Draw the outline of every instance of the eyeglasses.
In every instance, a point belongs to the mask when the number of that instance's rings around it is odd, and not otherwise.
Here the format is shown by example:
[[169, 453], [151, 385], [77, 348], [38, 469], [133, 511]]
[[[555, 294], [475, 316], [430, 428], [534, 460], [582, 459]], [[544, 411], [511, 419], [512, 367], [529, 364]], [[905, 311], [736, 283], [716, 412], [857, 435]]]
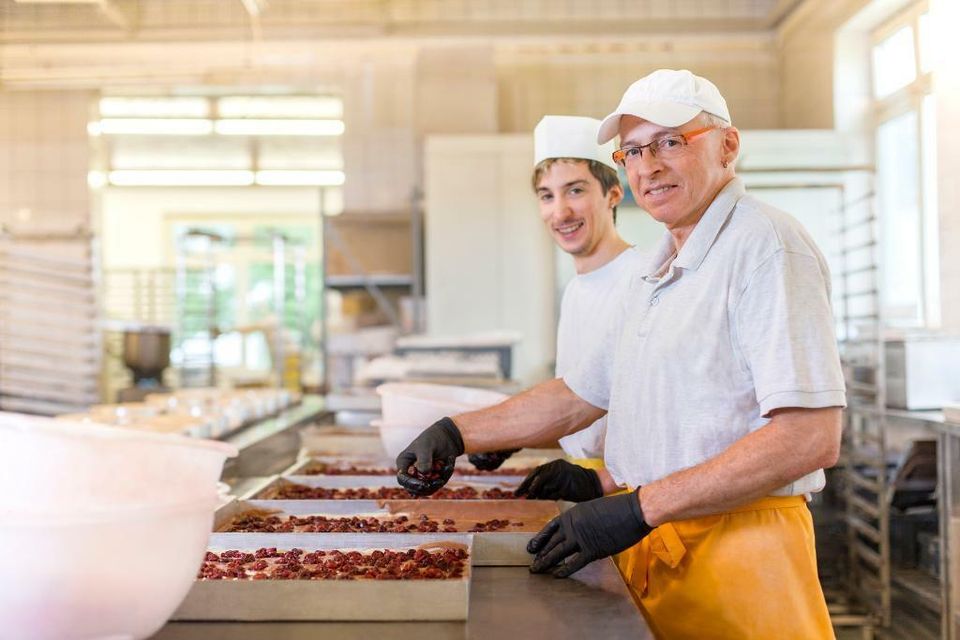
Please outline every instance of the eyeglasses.
[[654, 157], [667, 158], [676, 157], [683, 153], [684, 149], [692, 139], [717, 128], [716, 126], [709, 126], [686, 133], [664, 136], [644, 145], [623, 147], [613, 152], [612, 157], [615, 163], [621, 166], [638, 161], [642, 158], [644, 148]]

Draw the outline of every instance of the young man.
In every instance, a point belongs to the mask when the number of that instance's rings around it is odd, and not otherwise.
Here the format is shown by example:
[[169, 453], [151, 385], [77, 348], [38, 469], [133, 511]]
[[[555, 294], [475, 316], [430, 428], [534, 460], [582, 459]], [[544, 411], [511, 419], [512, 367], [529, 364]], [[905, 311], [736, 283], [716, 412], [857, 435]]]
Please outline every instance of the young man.
[[747, 195], [733, 168], [741, 143], [722, 96], [713, 84], [686, 71], [660, 70], [632, 84], [600, 128], [599, 142], [621, 136], [615, 159], [624, 165], [634, 199], [667, 231], [642, 277], [633, 279], [622, 333], [585, 357], [572, 374], [540, 385], [486, 410], [445, 418], [426, 430], [398, 458], [398, 482], [417, 492], [437, 490], [405, 473], [411, 464], [428, 470], [435, 460], [446, 460], [450, 475], [456, 454], [521, 446], [574, 432], [606, 413], [609, 424], [604, 460], [613, 477], [633, 491], [577, 504], [552, 521], [531, 542], [532, 570], [565, 577], [597, 559], [628, 550], [620, 565], [657, 638], [766, 639], [799, 640], [834, 637], [817, 572], [812, 520], [804, 495], [823, 489], [825, 469], [838, 459], [845, 391], [830, 306], [830, 278], [826, 262], [807, 232], [794, 218]]
[[[593, 351], [597, 342], [611, 331], [618, 332], [622, 321], [621, 300], [629, 285], [632, 273], [638, 269], [645, 258], [620, 236], [615, 225], [618, 205], [624, 197], [612, 156], [614, 144], [597, 145], [596, 140], [600, 122], [588, 117], [547, 115], [534, 130], [535, 153], [532, 186], [537, 198], [540, 216], [557, 246], [572, 256], [576, 275], [564, 289], [557, 333], [556, 376], [561, 377], [576, 368], [581, 355]], [[570, 461], [559, 460], [543, 465], [531, 473], [520, 486], [519, 493], [533, 498], [560, 499], [578, 502], [602, 496], [604, 486], [610, 489], [615, 486], [602, 462], [607, 422], [605, 416], [585, 429], [561, 438], [559, 442]]]

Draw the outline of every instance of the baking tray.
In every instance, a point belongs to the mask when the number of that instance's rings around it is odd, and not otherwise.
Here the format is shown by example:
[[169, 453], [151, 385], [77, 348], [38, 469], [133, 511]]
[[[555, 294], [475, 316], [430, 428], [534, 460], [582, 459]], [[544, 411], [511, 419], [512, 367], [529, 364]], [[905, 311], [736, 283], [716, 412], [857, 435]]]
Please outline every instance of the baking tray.
[[[351, 488], [399, 487], [395, 479], [388, 476], [305, 476], [292, 475], [285, 476], [279, 475], [267, 478], [241, 498], [246, 499], [255, 499], [274, 500], [265, 496], [275, 487], [285, 484], [293, 483], [320, 488], [342, 489]], [[474, 476], [467, 478], [457, 478], [447, 482], [446, 487], [455, 488], [467, 485], [472, 486], [480, 490], [499, 488], [505, 490], [514, 490], [517, 486], [517, 482], [507, 482], [501, 477], [494, 476], [486, 477]], [[477, 502], [482, 500], [471, 500]]]
[[[391, 472], [377, 475], [364, 474], [368, 477], [388, 478], [396, 475], [395, 461], [371, 456], [366, 457], [320, 456], [313, 456], [298, 461], [282, 472], [280, 476], [333, 477], [339, 477], [347, 474], [306, 474], [302, 472], [316, 464], [326, 464], [341, 467], [352, 467], [382, 468]], [[471, 482], [476, 479], [495, 479], [512, 487], [518, 486], [526, 476], [522, 474], [470, 474], [474, 467], [463, 461], [463, 465], [458, 464], [457, 472], [452, 478], [460, 481]]]
[[299, 516], [320, 515], [331, 517], [371, 516], [390, 517], [405, 515], [415, 523], [421, 514], [441, 522], [446, 518], [452, 518], [462, 525], [472, 526], [476, 522], [484, 522], [496, 518], [525, 523], [522, 527], [490, 532], [473, 532], [473, 566], [527, 566], [533, 558], [525, 549], [530, 538], [560, 513], [557, 503], [549, 501], [510, 500], [458, 501], [390, 500], [379, 501], [365, 500], [232, 500], [217, 511], [214, 527], [217, 536], [242, 536], [255, 535], [288, 536], [296, 535], [321, 537], [351, 535], [419, 536], [430, 540], [443, 539], [454, 534], [446, 533], [372, 534], [308, 533], [282, 533], [258, 534], [221, 532], [233, 518], [246, 511], [255, 510], [280, 516], [293, 515]]
[[[382, 581], [378, 580], [236, 580], [196, 581], [172, 619], [177, 620], [282, 621], [461, 621], [467, 619], [471, 570], [468, 562], [464, 577], [459, 579]], [[379, 549], [404, 550], [448, 544], [465, 545], [472, 557], [473, 538], [469, 535], [447, 534], [427, 541], [424, 537], [397, 534], [212, 534], [208, 544], [208, 550], [218, 553], [228, 550], [251, 552], [264, 547], [275, 547], [280, 550], [300, 548], [306, 551], [334, 549], [368, 551]]]

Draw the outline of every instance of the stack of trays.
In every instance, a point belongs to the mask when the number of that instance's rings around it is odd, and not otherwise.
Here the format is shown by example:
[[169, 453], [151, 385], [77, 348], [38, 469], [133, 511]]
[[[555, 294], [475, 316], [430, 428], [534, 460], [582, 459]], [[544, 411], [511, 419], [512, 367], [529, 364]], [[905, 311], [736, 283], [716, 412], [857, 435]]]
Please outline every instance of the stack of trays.
[[6, 410], [51, 415], [76, 411], [99, 400], [100, 347], [97, 309], [89, 238], [78, 238], [65, 246], [0, 237], [0, 407]]

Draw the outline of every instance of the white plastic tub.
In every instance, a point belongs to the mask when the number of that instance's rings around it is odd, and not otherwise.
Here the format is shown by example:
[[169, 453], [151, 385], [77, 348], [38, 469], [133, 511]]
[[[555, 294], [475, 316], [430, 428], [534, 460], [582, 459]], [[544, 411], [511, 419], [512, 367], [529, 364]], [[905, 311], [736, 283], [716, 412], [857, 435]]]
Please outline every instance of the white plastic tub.
[[146, 638], [155, 633], [173, 613], [192, 585], [204, 555], [218, 501], [214, 498], [177, 506], [120, 508], [95, 514], [31, 516], [0, 511], [0, 548], [5, 550], [0, 567], [0, 640], [122, 640]]
[[378, 420], [372, 420], [370, 424], [378, 429], [382, 445], [388, 457], [392, 459], [397, 457], [421, 432], [429, 426], [429, 424], [409, 425], [403, 425], [389, 424], [384, 421]]
[[383, 419], [385, 423], [406, 425], [415, 424], [422, 424], [424, 428], [443, 417], [487, 407], [506, 400], [509, 396], [495, 391], [455, 386], [418, 383], [388, 383], [378, 387], [377, 392], [381, 397]]
[[148, 504], [181, 504], [216, 497], [218, 481], [226, 458], [237, 455], [236, 448], [228, 444], [170, 434], [160, 434], [86, 423], [77, 423], [9, 413], [0, 413], [0, 479], [4, 488], [0, 493], [0, 513], [6, 510], [32, 514], [75, 513]]

